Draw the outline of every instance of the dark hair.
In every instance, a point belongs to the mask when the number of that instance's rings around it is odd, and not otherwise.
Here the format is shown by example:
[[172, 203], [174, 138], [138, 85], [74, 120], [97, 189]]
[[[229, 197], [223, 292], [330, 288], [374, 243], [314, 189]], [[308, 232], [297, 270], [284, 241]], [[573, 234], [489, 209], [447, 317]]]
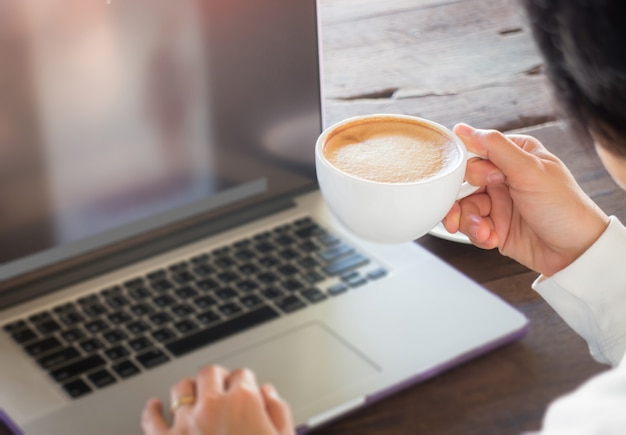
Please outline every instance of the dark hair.
[[535, 40], [544, 58], [546, 73], [554, 88], [556, 98], [568, 116], [585, 128], [604, 149], [618, 156], [626, 157], [626, 0], [521, 0], [526, 10]]

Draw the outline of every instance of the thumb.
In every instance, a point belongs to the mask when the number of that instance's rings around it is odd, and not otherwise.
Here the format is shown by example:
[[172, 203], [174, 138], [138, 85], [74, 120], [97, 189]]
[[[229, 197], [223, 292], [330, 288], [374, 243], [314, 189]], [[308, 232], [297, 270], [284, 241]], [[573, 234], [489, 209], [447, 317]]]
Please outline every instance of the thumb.
[[261, 389], [262, 394], [267, 412], [274, 426], [281, 435], [293, 434], [293, 425], [290, 408], [286, 402], [279, 397], [275, 388], [270, 384], [266, 384]]
[[517, 135], [506, 136], [497, 130], [486, 130], [476, 129], [466, 124], [459, 124], [454, 127], [454, 131], [463, 141], [469, 150], [474, 152], [486, 158], [501, 171], [508, 178], [516, 174], [527, 173], [533, 169], [536, 165], [537, 159], [537, 154], [547, 152], [543, 147], [539, 141], [529, 136]]
[[163, 407], [161, 402], [158, 398], [153, 398], [148, 401], [145, 406], [142, 415], [141, 424], [144, 435], [155, 435], [166, 434], [169, 429], [169, 426], [163, 414]]

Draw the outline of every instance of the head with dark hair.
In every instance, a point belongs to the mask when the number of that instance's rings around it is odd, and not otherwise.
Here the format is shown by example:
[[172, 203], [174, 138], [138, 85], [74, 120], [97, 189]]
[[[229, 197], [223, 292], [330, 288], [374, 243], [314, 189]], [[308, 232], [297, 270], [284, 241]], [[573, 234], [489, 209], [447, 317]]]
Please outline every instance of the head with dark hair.
[[626, 0], [522, 0], [537, 44], [545, 61], [546, 72], [554, 87], [555, 94], [567, 115], [588, 131], [599, 146], [617, 156], [626, 158]]

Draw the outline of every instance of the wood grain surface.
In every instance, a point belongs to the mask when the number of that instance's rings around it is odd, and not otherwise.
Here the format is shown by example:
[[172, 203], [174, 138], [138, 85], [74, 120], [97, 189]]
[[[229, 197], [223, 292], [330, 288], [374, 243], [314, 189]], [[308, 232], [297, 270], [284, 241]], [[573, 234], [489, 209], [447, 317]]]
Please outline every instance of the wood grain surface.
[[[382, 112], [422, 116], [451, 127], [458, 122], [467, 122], [477, 127], [521, 131], [535, 136], [568, 165], [583, 188], [606, 212], [626, 220], [626, 196], [606, 173], [592, 147], [581, 142], [578, 135], [561, 126], [538, 55], [523, 16], [513, 0], [321, 0], [325, 103], [327, 124], [355, 115]], [[539, 428], [546, 406], [557, 397], [572, 390], [594, 374], [607, 368], [591, 360], [586, 345], [530, 287], [538, 275], [495, 251], [485, 251], [472, 246], [426, 236], [416, 241], [524, 313], [530, 319], [530, 328], [526, 337], [340, 419], [313, 432], [320, 435], [373, 434], [518, 434]]]

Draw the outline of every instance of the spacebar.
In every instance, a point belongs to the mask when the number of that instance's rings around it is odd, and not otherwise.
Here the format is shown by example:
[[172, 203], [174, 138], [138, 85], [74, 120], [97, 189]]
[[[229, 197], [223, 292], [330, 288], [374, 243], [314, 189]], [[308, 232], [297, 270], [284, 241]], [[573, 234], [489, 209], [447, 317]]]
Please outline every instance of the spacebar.
[[165, 347], [175, 356], [180, 356], [244, 330], [277, 317], [280, 315], [268, 305], [264, 307], [237, 317], [233, 319], [217, 325], [214, 327], [194, 333], [179, 340], [168, 343]]

